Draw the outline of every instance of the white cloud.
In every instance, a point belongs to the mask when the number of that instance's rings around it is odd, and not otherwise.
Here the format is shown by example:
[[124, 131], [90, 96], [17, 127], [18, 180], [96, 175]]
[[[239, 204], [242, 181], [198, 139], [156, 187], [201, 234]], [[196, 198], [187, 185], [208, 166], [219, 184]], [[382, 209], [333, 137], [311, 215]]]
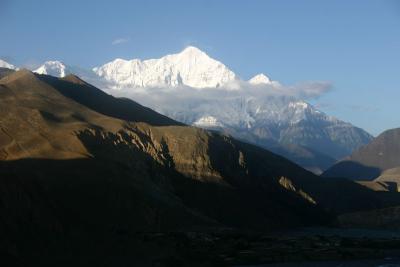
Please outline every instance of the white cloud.
[[297, 85], [288, 87], [288, 91], [293, 91], [294, 94], [301, 98], [310, 99], [317, 98], [326, 93], [332, 89], [332, 84], [331, 82], [323, 81], [315, 81], [311, 82], [305, 82], [298, 84]]
[[259, 100], [264, 99], [290, 98], [308, 100], [317, 98], [331, 89], [331, 83], [327, 82], [307, 82], [291, 86], [285, 86], [278, 83], [271, 85], [252, 85], [245, 81], [236, 81], [223, 87], [215, 88], [209, 88], [197, 89], [185, 86], [165, 88], [130, 88], [118, 90], [107, 90], [107, 92], [119, 97], [125, 97], [130, 98], [146, 106], [148, 106], [158, 111], [168, 108], [169, 109], [174, 107], [178, 110], [183, 106], [197, 108], [195, 107], [207, 105], [207, 103], [219, 103], [222, 105], [234, 101], [239, 101], [251, 99], [255, 99]]
[[125, 43], [126, 43], [130, 40], [127, 38], [117, 38], [119, 39], [114, 39], [116, 40], [112, 41], [112, 45], [117, 45]]
[[[252, 85], [244, 81], [236, 81], [221, 88], [207, 88], [197, 89], [185, 86], [164, 88], [128, 88], [119, 90], [111, 89], [105, 91], [117, 97], [124, 97], [129, 98], [145, 106], [152, 108], [158, 112], [185, 123], [192, 124], [204, 117], [212, 117], [216, 119], [217, 123], [229, 127], [247, 127], [255, 122], [256, 116], [264, 116], [264, 119], [283, 119], [279, 116], [274, 114], [278, 113], [287, 106], [288, 102], [311, 99], [317, 97], [326, 92], [330, 89], [330, 84], [323, 82], [308, 82], [300, 85], [290, 86], [284, 86], [277, 83], [273, 85]], [[262, 115], [257, 115], [260, 110]]]

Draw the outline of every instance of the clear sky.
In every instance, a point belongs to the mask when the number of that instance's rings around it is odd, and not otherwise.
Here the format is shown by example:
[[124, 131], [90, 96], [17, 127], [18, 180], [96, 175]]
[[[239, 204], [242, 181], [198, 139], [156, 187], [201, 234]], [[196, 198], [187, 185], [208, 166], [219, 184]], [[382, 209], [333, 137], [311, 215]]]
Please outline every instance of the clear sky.
[[306, 81], [330, 81], [333, 85], [332, 90], [319, 98], [311, 101], [323, 111], [363, 128], [375, 135], [386, 129], [400, 126], [400, 0], [344, 0], [328, 1], [250, 0], [246, 1], [222, 0], [197, 1], [193, 0], [94, 1], [72, 0], [65, 1], [45, 0], [0, 0], [0, 57], [16, 65], [34, 66], [46, 60], [61, 60], [70, 65], [89, 67], [100, 65], [118, 57], [127, 59], [138, 58], [153, 58], [179, 51], [188, 45], [194, 45], [221, 61], [243, 78], [247, 79], [260, 72], [264, 72], [273, 79], [288, 85]]

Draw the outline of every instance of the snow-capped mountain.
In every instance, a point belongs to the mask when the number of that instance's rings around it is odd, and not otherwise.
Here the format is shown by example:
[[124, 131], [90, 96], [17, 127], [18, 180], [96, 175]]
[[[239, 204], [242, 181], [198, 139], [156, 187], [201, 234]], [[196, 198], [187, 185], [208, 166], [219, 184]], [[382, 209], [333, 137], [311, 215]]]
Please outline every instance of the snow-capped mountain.
[[142, 61], [138, 59], [129, 60], [117, 59], [102, 66], [94, 68], [93, 71], [99, 76], [110, 82], [114, 89], [137, 87], [162, 87], [166, 86], [173, 87], [183, 85], [195, 88], [213, 88], [218, 87], [235, 80], [237, 76], [222, 63], [209, 57], [207, 54], [195, 47], [189, 46], [180, 53], [165, 56], [159, 59], [151, 59]]
[[15, 69], [17, 68], [13, 65], [1, 59], [0, 60], [0, 67], [2, 68]]
[[269, 77], [262, 73], [260, 73], [251, 78], [248, 82], [251, 84], [257, 85], [264, 84], [271, 84], [272, 81], [271, 80]]
[[73, 74], [78, 76], [85, 81], [103, 89], [106, 88], [111, 88], [111, 85], [107, 83], [107, 81], [96, 75], [93, 71], [78, 67], [68, 65], [60, 61], [54, 60], [56, 61], [47, 61], [33, 71], [34, 73], [41, 74], [49, 75], [57, 77], [62, 78], [68, 75]]
[[367, 132], [350, 124], [325, 114], [302, 99], [303, 94], [295, 93], [292, 87], [286, 87], [264, 74], [259, 74], [247, 81], [242, 80], [226, 66], [195, 47], [188, 47], [179, 53], [165, 56], [159, 59], [141, 60], [137, 59], [129, 60], [118, 59], [91, 70], [72, 68], [60, 62], [47, 62], [34, 72], [63, 77], [71, 72], [113, 95], [130, 98], [161, 113], [181, 122], [199, 127], [222, 131], [242, 140], [262, 146], [288, 158], [303, 166], [318, 172], [328, 167], [334, 160], [349, 155], [352, 151], [369, 142], [373, 138]]
[[151, 97], [136, 97], [140, 102], [165, 115], [187, 124], [210, 129], [223, 130], [238, 138], [267, 147], [273, 141], [283, 145], [301, 145], [331, 156], [337, 159], [345, 156], [371, 140], [372, 136], [363, 130], [352, 125], [327, 115], [305, 101], [292, 97], [278, 95], [261, 97], [245, 96], [239, 95], [235, 97], [193, 99], [177, 104], [176, 99], [164, 98], [162, 104]]
[[65, 64], [59, 61], [46, 61], [45, 63], [33, 71], [34, 72], [40, 74], [44, 74], [59, 77], [64, 77], [68, 75], [73, 73], [73, 71], [68, 68]]

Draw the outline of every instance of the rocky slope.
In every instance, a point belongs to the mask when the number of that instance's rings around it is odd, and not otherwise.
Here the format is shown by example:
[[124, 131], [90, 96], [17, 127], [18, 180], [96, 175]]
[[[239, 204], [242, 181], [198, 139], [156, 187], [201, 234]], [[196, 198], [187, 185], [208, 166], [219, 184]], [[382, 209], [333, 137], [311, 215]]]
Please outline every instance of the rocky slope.
[[[290, 180], [291, 172], [296, 172], [296, 179], [318, 179], [282, 158], [263, 150], [236, 141], [230, 138], [181, 124], [141, 106], [133, 101], [113, 98], [73, 76], [60, 79], [49, 76], [37, 76], [27, 71], [19, 71], [3, 78], [0, 83], [1, 111], [0, 154], [3, 180], [26, 196], [26, 204], [17, 201], [12, 205], [34, 205], [37, 200], [41, 213], [56, 208], [63, 216], [73, 211], [78, 213], [67, 218], [102, 221], [101, 227], [110, 227], [114, 223], [122, 223], [117, 219], [110, 219], [110, 213], [125, 214], [123, 226], [132, 229], [164, 229], [172, 226], [181, 228], [185, 225], [208, 222], [219, 225], [255, 227], [273, 227], [290, 223], [312, 223], [311, 217], [320, 217], [321, 211], [306, 193], [298, 194], [303, 188]], [[15, 190], [2, 195], [3, 203], [12, 203], [10, 199]], [[288, 190], [279, 183], [283, 176], [291, 185]], [[11, 222], [13, 218], [8, 212], [2, 213], [4, 219]], [[264, 163], [261, 169], [255, 165], [256, 157]], [[291, 166], [281, 173], [281, 164]], [[309, 216], [299, 215], [298, 210], [304, 210]], [[260, 193], [251, 192], [256, 185]], [[54, 218], [55, 225], [63, 218]], [[31, 195], [30, 190], [40, 190]], [[278, 209], [280, 215], [272, 216]], [[58, 216], [50, 212], [50, 216]], [[133, 200], [129, 195], [136, 196]]]
[[[90, 257], [96, 260], [122, 252], [113, 248], [132, 246], [132, 236], [139, 231], [176, 231], [230, 228], [268, 231], [275, 229], [328, 223], [337, 214], [400, 205], [396, 197], [387, 198], [350, 181], [343, 179], [325, 180], [270, 152], [224, 135], [181, 124], [127, 99], [117, 99], [88, 84], [75, 76], [67, 76], [62, 79], [23, 70], [9, 73], [0, 80], [0, 231], [0, 252], [14, 259], [50, 259], [39, 255], [54, 255], [53, 260], [70, 253], [76, 261]], [[100, 256], [99, 251], [107, 248], [111, 250]], [[58, 261], [51, 264], [61, 266], [65, 264]]]
[[[325, 114], [304, 101], [292, 97], [280, 96], [270, 96], [262, 98], [244, 97], [239, 95], [221, 99], [215, 98], [201, 98], [202, 101], [188, 101], [188, 103], [174, 104], [178, 101], [172, 99], [162, 103], [152, 102], [152, 98], [138, 97], [141, 102], [170, 117], [188, 124], [204, 128], [226, 132], [237, 138], [274, 151], [308, 169], [318, 173], [329, 167], [338, 159], [345, 156], [371, 140], [372, 136], [361, 129]], [[319, 163], [312, 159], [325, 159]]]
[[394, 168], [398, 168], [400, 165], [400, 129], [393, 129], [384, 132], [374, 139], [372, 142], [356, 151], [350, 156], [334, 165], [325, 172], [323, 176], [330, 177], [345, 177], [357, 180], [372, 180], [380, 176], [385, 171]]
[[[25, 70], [13, 73], [1, 79], [1, 120], [0, 153], [4, 169], [25, 182], [39, 179], [48, 190], [78, 190], [84, 180], [87, 187], [94, 178], [103, 186], [118, 176], [117, 183], [132, 183], [132, 190], [150, 199], [157, 195], [157, 201], [183, 213], [188, 212], [192, 216], [221, 224], [251, 226], [269, 225], [273, 226], [296, 223], [302, 224], [314, 221], [314, 214], [320, 216], [320, 207], [328, 195], [319, 193], [334, 187], [335, 182], [328, 186], [327, 182], [302, 169], [283, 158], [257, 147], [239, 142], [226, 136], [183, 125], [129, 100], [113, 98], [74, 76], [68, 76], [63, 79], [43, 75], [39, 77]], [[57, 169], [62, 170], [60, 183], [70, 183], [71, 188], [64, 188], [55, 183], [56, 189], [52, 189], [46, 184]], [[21, 168], [14, 168], [19, 164], [30, 166], [37, 171], [27, 173]], [[350, 208], [342, 205], [338, 202], [334, 206], [337, 211]], [[341, 181], [350, 188], [358, 188], [354, 183]], [[354, 203], [360, 209], [369, 205], [364, 203], [360, 206]], [[141, 213], [146, 213], [146, 208], [152, 208], [143, 206]], [[237, 211], [246, 213], [241, 216], [237, 216]], [[76, 163], [80, 168], [71, 168]], [[80, 180], [73, 176], [86, 177]], [[361, 190], [362, 195], [370, 192]], [[151, 223], [143, 223], [147, 228]], [[69, 168], [63, 169], [63, 163]], [[205, 200], [203, 194], [209, 196]]]

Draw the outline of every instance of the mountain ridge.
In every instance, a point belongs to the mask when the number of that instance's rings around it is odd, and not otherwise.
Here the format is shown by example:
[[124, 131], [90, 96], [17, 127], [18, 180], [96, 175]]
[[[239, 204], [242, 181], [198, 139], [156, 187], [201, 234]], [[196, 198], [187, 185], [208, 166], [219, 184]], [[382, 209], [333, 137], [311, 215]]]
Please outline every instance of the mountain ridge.
[[[13, 255], [22, 262], [40, 266], [53, 266], [60, 262], [59, 255], [72, 255], [71, 262], [103, 264], [106, 254], [119, 259], [121, 249], [131, 255], [135, 262], [142, 258], [143, 248], [148, 239], [141, 237], [140, 233], [148, 233], [164, 246], [164, 233], [182, 233], [226, 232], [235, 234], [245, 232], [269, 233], [278, 229], [295, 229], [305, 226], [327, 226], [340, 214], [400, 205], [400, 199], [389, 191], [382, 195], [347, 179], [324, 179], [311, 173], [282, 157], [259, 147], [239, 141], [227, 135], [177, 123], [130, 100], [127, 107], [120, 109], [124, 101], [107, 94], [75, 76], [60, 78], [36, 74], [26, 70], [6, 73], [0, 80], [0, 223], [0, 248], [5, 248], [6, 255]], [[146, 245], [150, 258], [154, 259], [154, 246]]]
[[[240, 142], [228, 136], [194, 127], [182, 125], [160, 114], [152, 115], [151, 110], [132, 102], [131, 106], [142, 110], [147, 116], [142, 116], [140, 112], [126, 113], [127, 108], [114, 115], [115, 108], [104, 109], [104, 105], [117, 106], [122, 104], [115, 98], [73, 76], [62, 78], [35, 74], [23, 69], [0, 79], [2, 104], [0, 111], [4, 119], [0, 123], [2, 131], [0, 135], [0, 152], [3, 161], [14, 161], [26, 159], [89, 159], [101, 169], [101, 162], [107, 162], [110, 167], [115, 165], [123, 177], [126, 173], [141, 174], [167, 192], [179, 192], [184, 194], [185, 190], [208, 190], [209, 186], [215, 188], [216, 198], [219, 191], [228, 193], [226, 197], [235, 201], [254, 190], [254, 199], [249, 202], [260, 208], [264, 205], [275, 210], [268, 201], [272, 201], [282, 208], [282, 216], [298, 216], [288, 211], [296, 206], [304, 211], [319, 214], [319, 205], [333, 205], [325, 199], [333, 197], [332, 193], [321, 194], [317, 188], [328, 189], [336, 183], [326, 181], [279, 156], [256, 146]], [[207, 217], [228, 222], [219, 212], [209, 210], [215, 203], [202, 204], [203, 197], [194, 191], [181, 197], [189, 207], [198, 209]], [[361, 209], [367, 207], [368, 203], [353, 202], [354, 206], [334, 204], [338, 213], [344, 210]], [[369, 195], [370, 192], [359, 187], [356, 192]], [[357, 188], [355, 183], [342, 181], [349, 186]], [[307, 217], [299, 216], [300, 220], [309, 221]], [[131, 180], [141, 182], [140, 176]], [[193, 193], [199, 198], [194, 202]], [[255, 210], [252, 216], [260, 216]], [[176, 189], [171, 191], [171, 185]], [[18, 168], [13, 171], [19, 173]], [[276, 224], [271, 221], [271, 226]]]
[[348, 157], [339, 162], [324, 172], [324, 177], [345, 177], [356, 180], [372, 180], [379, 177], [384, 171], [394, 168], [400, 167], [400, 128], [395, 128], [383, 132], [368, 144], [355, 151]]
[[[84, 80], [118, 97], [126, 97], [137, 101], [179, 122], [204, 128], [225, 131], [242, 140], [262, 146], [268, 149], [273, 149], [299, 164], [320, 173], [327, 167], [326, 163], [314, 165], [307, 159], [300, 159], [298, 154], [293, 153], [293, 146], [298, 146], [297, 151], [304, 151], [304, 155], [315, 152], [333, 158], [330, 162], [343, 158], [356, 149], [372, 140], [372, 136], [363, 130], [325, 114], [299, 97], [293, 95], [292, 89], [284, 87], [264, 74], [258, 74], [248, 81], [244, 81], [220, 62], [209, 57], [206, 53], [195, 47], [188, 47], [179, 53], [165, 56], [158, 59], [140, 60], [136, 59], [129, 61], [119, 59], [89, 71], [68, 66], [59, 61], [47, 62], [34, 71], [41, 74], [49, 73], [61, 78], [73, 72]], [[276, 149], [277, 144], [281, 145], [282, 149]], [[275, 147], [270, 146], [271, 141]], [[314, 158], [318, 157], [315, 153]]]
[[169, 55], [156, 59], [141, 60], [137, 59], [129, 60], [117, 59], [102, 66], [93, 68], [93, 71], [99, 76], [112, 83], [112, 87], [115, 89], [122, 87], [146, 87], [169, 86], [177, 86], [184, 85], [196, 88], [218, 87], [224, 84], [236, 80], [236, 75], [224, 65], [220, 62], [209, 57], [207, 54], [195, 47], [189, 46], [179, 53]]

